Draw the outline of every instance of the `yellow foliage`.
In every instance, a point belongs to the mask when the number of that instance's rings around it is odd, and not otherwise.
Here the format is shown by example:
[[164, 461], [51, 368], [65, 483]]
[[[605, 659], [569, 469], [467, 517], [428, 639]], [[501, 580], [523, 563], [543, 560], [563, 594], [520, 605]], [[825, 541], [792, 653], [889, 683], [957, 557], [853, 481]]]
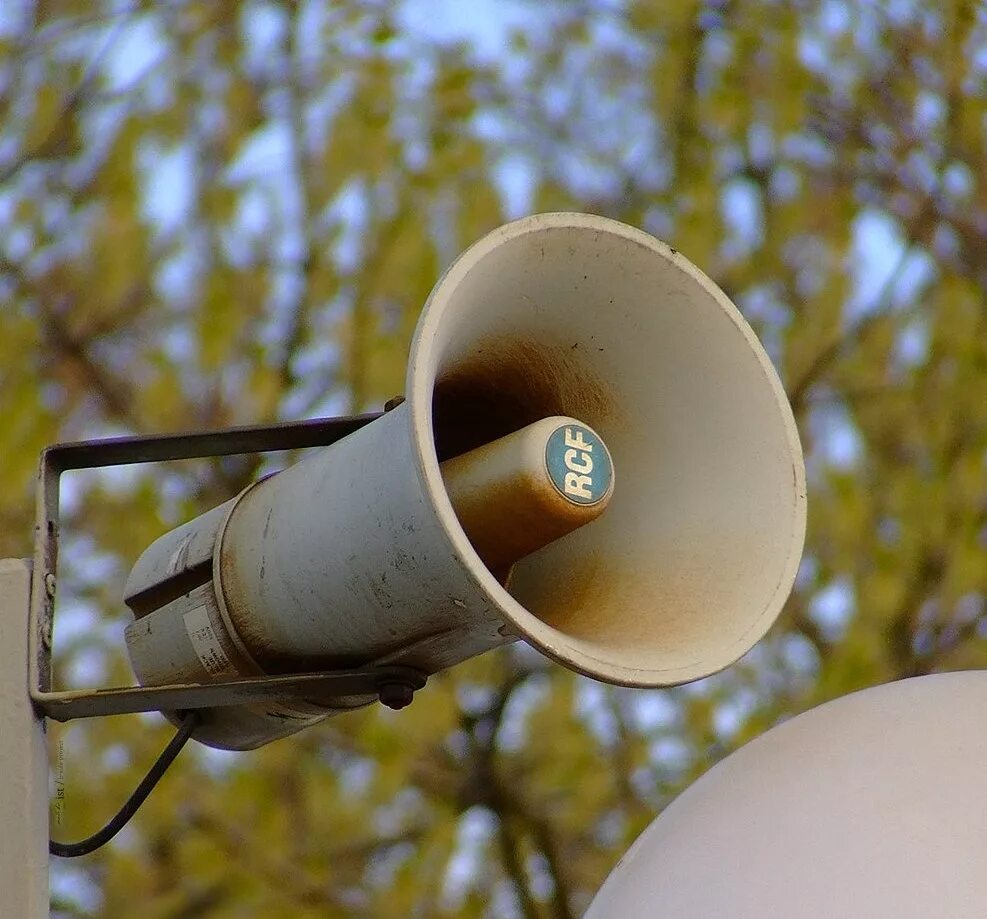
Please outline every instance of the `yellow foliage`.
[[[756, 654], [699, 687], [660, 694], [586, 692], [586, 682], [510, 648], [436, 675], [407, 711], [362, 710], [241, 756], [189, 750], [118, 842], [79, 863], [73, 876], [55, 863], [66, 915], [117, 917], [490, 916], [499, 908], [529, 917], [576, 915], [637, 831], [684, 786], [728, 750], [809, 704], [904, 674], [987, 664], [983, 643], [987, 518], [987, 321], [982, 260], [987, 212], [984, 121], [987, 97], [975, 68], [984, 25], [957, 6], [918, 1], [890, 17], [871, 5], [658, 0], [525, 6], [520, 20], [421, 27], [368, 0], [239, 5], [180, 0], [94, 18], [88, 2], [39, 3], [32, 22], [11, 16], [0, 49], [0, 552], [30, 553], [33, 479], [40, 449], [56, 440], [298, 418], [346, 405], [373, 409], [403, 389], [406, 351], [426, 296], [453, 256], [517, 209], [599, 212], [652, 229], [719, 281], [762, 333], [790, 389], [809, 465], [810, 513], [806, 562], [785, 614]], [[56, 663], [58, 679], [129, 679], [120, 643], [122, 582], [135, 555], [158, 534], [236, 493], [266, 467], [258, 458], [67, 476], [59, 612], [69, 631]], [[111, 719], [64, 732], [70, 798], [60, 839], [88, 833], [117, 807], [171, 731], [157, 718]], [[855, 291], [899, 265], [882, 297], [861, 305]], [[885, 221], [887, 235], [861, 229], [863, 214]]]

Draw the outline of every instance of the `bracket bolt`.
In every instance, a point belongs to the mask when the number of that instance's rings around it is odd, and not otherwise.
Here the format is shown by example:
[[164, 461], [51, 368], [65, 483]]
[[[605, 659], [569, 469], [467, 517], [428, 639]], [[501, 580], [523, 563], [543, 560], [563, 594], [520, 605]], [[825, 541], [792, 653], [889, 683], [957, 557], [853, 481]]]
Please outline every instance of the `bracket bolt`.
[[54, 598], [56, 590], [56, 579], [53, 573], [48, 573], [46, 574], [44, 582], [46, 591], [49, 598]]
[[378, 690], [379, 699], [382, 704], [394, 710], [402, 709], [411, 703], [414, 696], [415, 689], [410, 683], [396, 682], [388, 682], [381, 685]]

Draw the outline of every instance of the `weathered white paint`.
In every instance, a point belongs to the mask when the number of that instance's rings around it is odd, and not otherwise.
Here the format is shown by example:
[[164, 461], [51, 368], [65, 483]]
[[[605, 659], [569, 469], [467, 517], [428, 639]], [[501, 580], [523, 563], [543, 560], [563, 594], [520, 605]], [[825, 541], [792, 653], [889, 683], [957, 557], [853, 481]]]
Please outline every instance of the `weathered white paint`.
[[[427, 302], [411, 350], [404, 403], [350, 436], [244, 491], [218, 529], [215, 516], [156, 549], [131, 586], [147, 588], [147, 572], [168, 571], [204, 554], [204, 535], [216, 533], [212, 575], [227, 659], [246, 661], [247, 671], [311, 669], [386, 658], [433, 673], [512, 638], [523, 638], [566, 666], [608, 682], [639, 686], [673, 685], [709, 675], [736, 660], [766, 632], [788, 595], [801, 555], [805, 523], [805, 480], [798, 435], [781, 384], [749, 326], [717, 286], [677, 252], [638, 230], [604, 218], [578, 214], [542, 214], [506, 225], [474, 244], [440, 279]], [[608, 446], [620, 482], [604, 515], [516, 563], [508, 582], [483, 564], [455, 513], [440, 462], [554, 414], [575, 418], [594, 429]], [[174, 671], [203, 669], [185, 629], [163, 630], [140, 618], [147, 640], [174, 633], [178, 644], [154, 659], [174, 661]], [[137, 673], [159, 669], [144, 640], [130, 644]], [[272, 720], [273, 737], [308, 724]]]
[[984, 791], [987, 759], [987, 673], [973, 672], [920, 677], [863, 691], [824, 705], [772, 729], [720, 763], [676, 799], [639, 838], [603, 885], [585, 919], [776, 919], [980, 919], [987, 914], [987, 801]]
[[20, 559], [0, 559], [0, 914], [21, 919], [42, 919], [49, 915], [48, 866], [48, 762], [43, 723], [35, 714], [28, 692], [28, 618], [30, 591], [30, 564]]

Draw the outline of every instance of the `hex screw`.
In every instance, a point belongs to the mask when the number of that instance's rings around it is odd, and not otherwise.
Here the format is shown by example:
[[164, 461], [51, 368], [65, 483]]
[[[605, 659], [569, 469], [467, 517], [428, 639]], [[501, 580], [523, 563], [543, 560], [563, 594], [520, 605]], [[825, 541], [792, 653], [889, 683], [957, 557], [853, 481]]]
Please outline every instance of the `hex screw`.
[[410, 704], [414, 697], [415, 689], [411, 684], [403, 682], [388, 682], [381, 684], [378, 690], [379, 700], [383, 705], [394, 710], [400, 710]]

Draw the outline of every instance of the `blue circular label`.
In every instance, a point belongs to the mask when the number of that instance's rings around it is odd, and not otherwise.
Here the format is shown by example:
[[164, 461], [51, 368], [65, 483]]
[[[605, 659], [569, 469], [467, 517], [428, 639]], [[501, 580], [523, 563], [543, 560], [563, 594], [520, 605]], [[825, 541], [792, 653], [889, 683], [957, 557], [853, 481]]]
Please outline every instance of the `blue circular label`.
[[612, 462], [607, 449], [600, 438], [590, 429], [580, 424], [565, 424], [556, 429], [548, 438], [545, 455], [548, 474], [557, 489], [567, 500], [584, 505], [594, 504], [606, 496], [610, 490], [613, 478]]

